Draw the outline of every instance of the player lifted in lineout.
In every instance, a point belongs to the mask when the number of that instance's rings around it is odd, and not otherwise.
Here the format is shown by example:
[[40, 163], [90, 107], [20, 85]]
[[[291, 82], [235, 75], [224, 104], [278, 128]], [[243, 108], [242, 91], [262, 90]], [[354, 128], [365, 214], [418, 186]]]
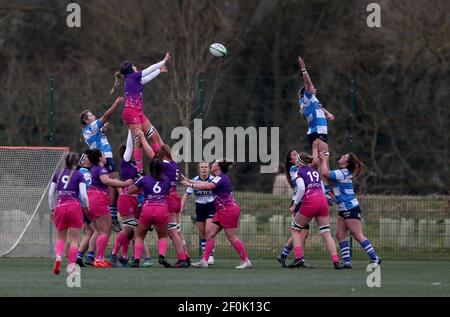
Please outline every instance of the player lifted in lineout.
[[[300, 88], [299, 95], [299, 100], [300, 112], [304, 115], [308, 122], [307, 140], [312, 147], [312, 153], [313, 157], [312, 166], [314, 168], [320, 168], [318, 154], [320, 152], [328, 152], [328, 126], [327, 119], [334, 121], [334, 115], [327, 111], [322, 105], [316, 96], [317, 91], [311, 80], [306, 68], [305, 64], [302, 58], [298, 57], [299, 64], [305, 85]], [[325, 184], [325, 193], [327, 197], [330, 206], [333, 200], [331, 196], [328, 184]]]

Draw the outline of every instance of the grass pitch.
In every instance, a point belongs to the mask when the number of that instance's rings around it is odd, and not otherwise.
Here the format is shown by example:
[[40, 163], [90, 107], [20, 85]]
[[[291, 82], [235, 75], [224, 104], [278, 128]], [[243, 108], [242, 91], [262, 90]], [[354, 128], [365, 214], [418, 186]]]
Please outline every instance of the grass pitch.
[[233, 268], [239, 261], [217, 259], [215, 265], [207, 269], [190, 268], [186, 269], [166, 269], [156, 263], [152, 268], [133, 269], [129, 268], [103, 269], [86, 268], [81, 270], [81, 288], [67, 288], [66, 283], [67, 274], [63, 271], [58, 277], [52, 273], [53, 259], [22, 259], [0, 258], [0, 296], [153, 296], [173, 297], [171, 296], [240, 297], [251, 296], [255, 297], [322, 296], [450, 296], [450, 263], [433, 261], [384, 261], [381, 267], [381, 288], [369, 288], [365, 283], [370, 272], [366, 271], [367, 261], [355, 261], [353, 270], [335, 271], [328, 261], [309, 261], [315, 268], [307, 269], [282, 269], [275, 260], [254, 260], [252, 269], [240, 271]]

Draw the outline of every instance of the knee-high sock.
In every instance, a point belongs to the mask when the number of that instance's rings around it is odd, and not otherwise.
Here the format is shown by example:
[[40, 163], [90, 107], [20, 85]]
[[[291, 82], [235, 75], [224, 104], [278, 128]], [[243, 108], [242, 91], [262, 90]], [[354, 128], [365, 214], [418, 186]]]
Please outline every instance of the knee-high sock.
[[286, 245], [283, 250], [281, 254], [279, 255], [283, 258], [285, 259], [289, 256], [290, 252], [294, 249], [292, 248], [287, 245]]
[[142, 163], [143, 155], [142, 148], [134, 148], [133, 153], [136, 163], [136, 167], [138, 171], [142, 171], [143, 169], [143, 161]]
[[74, 246], [71, 246], [69, 250], [69, 253], [68, 264], [75, 263], [77, 258], [78, 248]]
[[206, 241], [208, 240], [200, 238], [200, 244], [202, 251], [202, 255], [205, 251]]
[[97, 258], [101, 260], [101, 259], [105, 259], [104, 258], [105, 253], [109, 238], [108, 235], [104, 234], [101, 234], [98, 238], [97, 236], [96, 246], [97, 254]]
[[183, 251], [178, 254], [177, 255], [177, 259], [181, 261], [186, 261], [186, 253]]
[[158, 244], [158, 255], [163, 256], [165, 257], [167, 252], [167, 247], [168, 243], [167, 238], [161, 238], [163, 239], [159, 239]]
[[141, 242], [135, 242], [134, 253], [134, 259], [138, 260], [140, 259], [144, 249], [144, 244]]
[[124, 242], [123, 240], [122, 249], [122, 256], [124, 259], [128, 259], [128, 252], [130, 241], [129, 239], [125, 238]]
[[361, 245], [365, 250], [370, 258], [370, 259], [374, 261], [378, 259], [378, 257], [370, 241], [371, 240], [366, 240], [360, 243]]
[[207, 261], [208, 261], [209, 257], [211, 253], [214, 248], [215, 242], [214, 240], [207, 240], [206, 243], [205, 250], [203, 254], [202, 260]]
[[54, 247], [56, 256], [57, 257], [63, 258], [62, 257], [64, 253], [65, 243], [63, 240], [57, 240]]
[[331, 261], [334, 263], [339, 262], [339, 258], [338, 255], [332, 255], [331, 257]]
[[116, 238], [116, 239], [112, 253], [117, 255], [121, 246], [123, 245], [125, 240], [127, 239], [125, 234], [122, 233], [124, 232], [119, 232], [119, 233]]
[[303, 257], [303, 251], [301, 247], [299, 246], [294, 246], [293, 251], [294, 249], [294, 254], [296, 259], [299, 259]]
[[242, 261], [246, 261], [248, 260], [248, 256], [244, 245], [241, 240], [238, 239], [232, 243], [233, 246], [240, 256], [240, 258]]
[[345, 240], [339, 243], [343, 260], [343, 262], [350, 262], [350, 251], [349, 242], [346, 240]]
[[118, 219], [117, 212], [117, 206], [113, 205], [110, 205], [109, 208], [110, 213], [112, 218], [113, 221], [114, 219], [114, 221]]

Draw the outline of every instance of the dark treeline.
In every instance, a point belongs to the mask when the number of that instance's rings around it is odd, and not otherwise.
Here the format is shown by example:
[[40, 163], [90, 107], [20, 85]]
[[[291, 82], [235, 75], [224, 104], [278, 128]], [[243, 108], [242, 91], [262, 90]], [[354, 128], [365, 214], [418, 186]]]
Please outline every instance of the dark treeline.
[[[66, 7], [71, 1], [49, 0], [9, 1], [1, 0], [0, 5], [0, 101], [2, 112], [0, 119], [0, 143], [6, 145], [65, 145], [81, 152], [85, 145], [80, 140], [79, 112], [87, 108], [100, 115], [115, 99], [108, 93], [114, 82], [114, 73], [122, 61], [131, 60], [141, 67], [160, 60], [166, 50], [172, 51], [173, 58], [169, 63], [169, 73], [160, 76], [145, 88], [146, 112], [168, 141], [173, 127], [181, 125], [191, 127], [194, 119], [203, 116], [205, 126], [280, 127], [280, 161], [289, 149], [305, 150], [307, 123], [298, 112], [297, 91], [302, 82], [298, 71], [297, 56], [303, 56], [312, 79], [318, 88], [318, 98], [337, 118], [331, 123], [329, 133], [332, 166], [340, 155], [352, 149], [360, 156], [368, 168], [358, 182], [361, 192], [410, 194], [447, 193], [450, 187], [449, 96], [450, 29], [448, 16], [450, 2], [443, 0], [376, 1], [381, 5], [381, 28], [370, 28], [366, 25], [368, 1], [356, 0], [148, 0], [111, 0], [77, 1], [82, 8], [81, 28], [67, 28], [66, 23]], [[259, 164], [237, 164], [233, 171], [238, 189], [271, 191], [273, 175], [259, 175]], [[117, 113], [114, 117], [108, 137], [115, 148], [126, 140], [126, 132]], [[49, 142], [50, 76], [55, 77], [55, 142]], [[223, 59], [213, 58], [208, 51], [208, 45], [219, 41], [227, 46], [230, 55]], [[202, 97], [199, 88], [199, 79], [204, 79], [205, 91]], [[351, 95], [351, 80], [355, 88]]]

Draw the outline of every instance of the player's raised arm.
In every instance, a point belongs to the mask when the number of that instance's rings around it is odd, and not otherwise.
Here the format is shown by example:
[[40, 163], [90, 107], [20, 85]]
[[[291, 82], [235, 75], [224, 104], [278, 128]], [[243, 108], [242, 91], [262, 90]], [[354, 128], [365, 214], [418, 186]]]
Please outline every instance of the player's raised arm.
[[310, 95], [313, 91], [313, 85], [309, 75], [306, 69], [306, 67], [302, 57], [298, 57], [298, 59], [300, 67], [302, 73], [306, 88], [305, 87], [306, 93], [307, 91]]
[[141, 82], [144, 86], [146, 84], [158, 76], [159, 74], [168, 72], [168, 69], [166, 65], [162, 65], [160, 68], [146, 76], [141, 78]]
[[163, 60], [157, 63], [152, 65], [147, 68], [142, 70], [142, 78], [143, 78], [160, 69], [167, 61], [171, 59], [171, 55], [170, 52], [166, 52], [165, 56]]
[[155, 153], [152, 148], [149, 144], [142, 130], [136, 129], [132, 132], [134, 132], [137, 138], [138, 136], [140, 140], [143, 148], [148, 158], [152, 159], [155, 155]]
[[197, 181], [191, 180], [187, 178], [183, 175], [181, 175], [182, 181], [181, 179], [181, 184], [186, 187], [190, 187], [195, 189], [206, 190], [211, 190], [215, 188], [216, 188], [216, 184], [209, 182]]
[[122, 97], [118, 97], [112, 106], [105, 112], [101, 118], [102, 123], [104, 124], [108, 121], [111, 116], [124, 101], [124, 98]]
[[319, 169], [322, 176], [323, 177], [327, 179], [329, 179], [330, 171], [327, 162], [327, 158], [328, 154], [323, 152], [319, 152], [318, 157], [319, 155], [320, 165], [320, 169]]

